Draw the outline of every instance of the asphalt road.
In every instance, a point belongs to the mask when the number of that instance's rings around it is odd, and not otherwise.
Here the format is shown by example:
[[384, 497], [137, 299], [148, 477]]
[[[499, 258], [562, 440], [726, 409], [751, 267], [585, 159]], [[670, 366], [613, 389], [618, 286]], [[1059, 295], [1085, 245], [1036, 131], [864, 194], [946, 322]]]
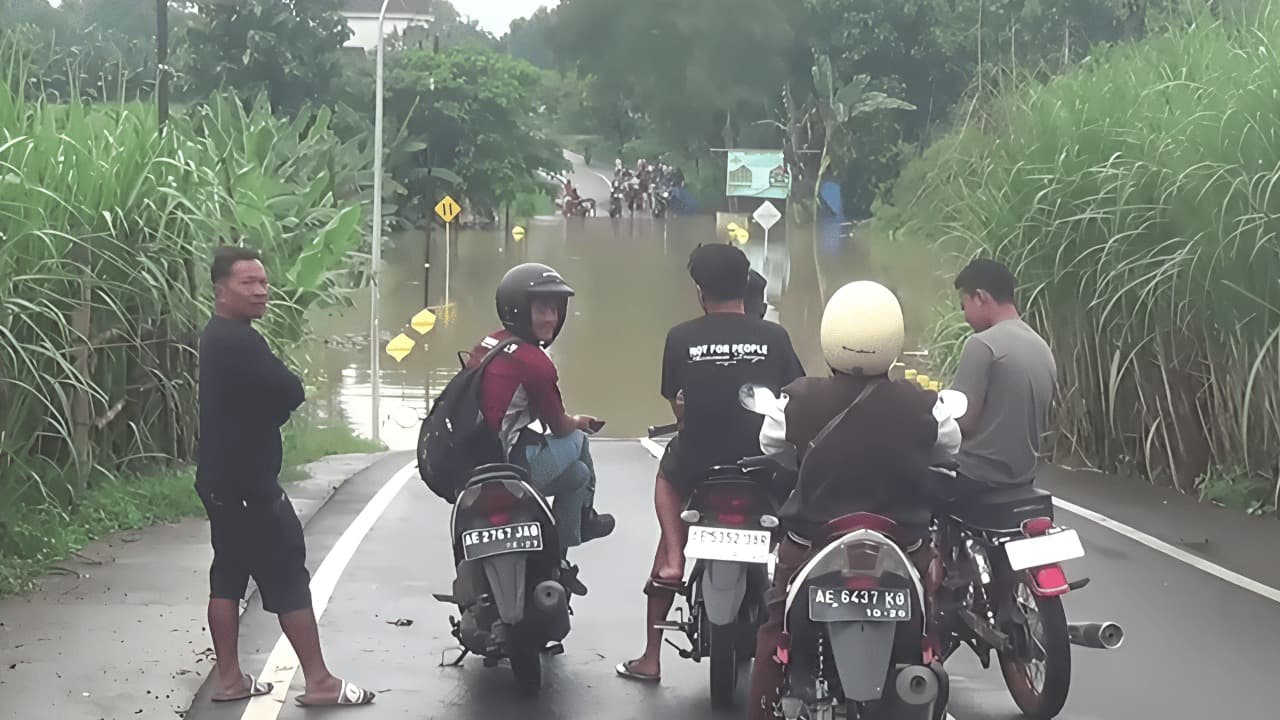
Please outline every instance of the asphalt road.
[[[381, 693], [373, 706], [356, 712], [360, 717], [471, 720], [530, 718], [709, 718], [707, 669], [666, 650], [662, 684], [648, 687], [615, 677], [613, 665], [640, 652], [643, 628], [641, 588], [651, 561], [658, 528], [652, 514], [652, 478], [657, 461], [636, 441], [596, 441], [593, 447], [600, 478], [598, 507], [619, 516], [619, 527], [611, 537], [581, 548], [576, 556], [591, 594], [575, 600], [574, 628], [565, 642], [566, 654], [544, 660], [544, 692], [534, 701], [519, 700], [506, 664], [488, 670], [472, 656], [459, 667], [440, 667], [442, 653], [453, 647], [447, 619], [453, 608], [434, 601], [431, 592], [448, 592], [452, 578], [447, 506], [432, 495], [415, 476], [409, 478], [365, 536], [341, 574], [321, 620], [322, 639], [333, 671]], [[1081, 530], [1088, 556], [1067, 565], [1070, 577], [1091, 576], [1092, 585], [1067, 597], [1070, 620], [1113, 619], [1126, 627], [1126, 645], [1112, 653], [1075, 648], [1072, 693], [1061, 719], [1148, 718], [1275, 717], [1270, 687], [1280, 655], [1280, 604], [1206, 574], [1091, 521], [1062, 512], [1058, 521]], [[307, 528], [313, 571], [386, 481], [413, 457], [399, 454], [343, 486]], [[953, 681], [951, 712], [958, 720], [1019, 718], [996, 669], [986, 671], [963, 649], [948, 665]], [[267, 698], [222, 707], [209, 704], [207, 683], [187, 717], [200, 720], [284, 718], [295, 720], [318, 713], [294, 707], [292, 698], [303, 690], [299, 672], [284, 705]], [[246, 669], [259, 675], [280, 634], [271, 616], [263, 614], [255, 599], [245, 614], [241, 645]], [[398, 619], [412, 620], [411, 626], [392, 625]]]

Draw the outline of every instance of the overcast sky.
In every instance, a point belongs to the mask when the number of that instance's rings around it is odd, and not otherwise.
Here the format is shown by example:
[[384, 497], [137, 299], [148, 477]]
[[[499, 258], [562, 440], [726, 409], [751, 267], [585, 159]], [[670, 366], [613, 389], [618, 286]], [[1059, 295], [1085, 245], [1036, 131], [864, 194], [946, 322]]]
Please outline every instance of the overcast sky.
[[528, 17], [538, 8], [545, 5], [550, 6], [558, 5], [559, 0], [450, 0], [461, 14], [469, 16], [478, 21], [483, 28], [500, 37], [508, 30], [510, 21], [518, 17]]

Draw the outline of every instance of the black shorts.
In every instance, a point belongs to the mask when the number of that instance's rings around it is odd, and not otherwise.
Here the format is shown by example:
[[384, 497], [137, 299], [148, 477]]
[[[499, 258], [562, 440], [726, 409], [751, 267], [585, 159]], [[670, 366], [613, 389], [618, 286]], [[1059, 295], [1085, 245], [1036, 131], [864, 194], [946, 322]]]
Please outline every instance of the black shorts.
[[283, 614], [312, 607], [303, 528], [289, 499], [283, 492], [276, 499], [245, 502], [220, 499], [213, 491], [198, 490], [208, 515], [214, 558], [210, 568], [211, 598], [240, 600], [244, 597], [249, 579], [252, 575], [261, 595], [263, 608], [273, 614]]
[[689, 478], [690, 473], [682, 469], [679, 454], [679, 435], [675, 435], [667, 444], [659, 463], [659, 469], [668, 482], [676, 489], [682, 498], [686, 498], [692, 493], [694, 482]]

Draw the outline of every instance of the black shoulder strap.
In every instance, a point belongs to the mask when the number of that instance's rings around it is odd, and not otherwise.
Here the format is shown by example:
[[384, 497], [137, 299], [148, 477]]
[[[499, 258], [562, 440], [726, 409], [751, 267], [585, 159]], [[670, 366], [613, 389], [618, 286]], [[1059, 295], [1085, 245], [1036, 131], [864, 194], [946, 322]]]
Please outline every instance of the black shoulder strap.
[[808, 448], [811, 451], [828, 433], [832, 431], [853, 408], [867, 397], [874, 388], [880, 384], [883, 380], [876, 380], [868, 383], [848, 407], [847, 407], [828, 422], [809, 443]]
[[509, 336], [500, 342], [486, 354], [477, 368], [478, 373], [482, 373], [487, 366], [499, 353], [502, 349], [516, 344], [521, 341], [516, 336]]

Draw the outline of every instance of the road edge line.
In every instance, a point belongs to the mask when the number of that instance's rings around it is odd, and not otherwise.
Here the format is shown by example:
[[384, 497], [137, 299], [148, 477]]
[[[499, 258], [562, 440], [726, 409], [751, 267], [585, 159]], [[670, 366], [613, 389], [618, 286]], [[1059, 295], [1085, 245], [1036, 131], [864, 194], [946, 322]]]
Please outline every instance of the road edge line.
[[1062, 499], [1055, 497], [1053, 503], [1063, 509], [1111, 530], [1149, 548], [1215, 577], [1277, 603], [1280, 603], [1280, 590], [1272, 587], [1220, 566], [1212, 562], [1118, 521], [1096, 512]]
[[664, 452], [664, 448], [653, 440], [647, 437], [639, 439], [640, 444], [656, 459], [660, 459]]
[[[322, 616], [341, 576], [366, 536], [416, 470], [416, 459], [409, 462], [389, 478], [342, 533], [321, 563], [311, 581], [314, 613], [318, 622]], [[276, 720], [281, 712], [290, 687], [298, 670], [299, 661], [287, 637], [281, 634], [266, 661], [259, 681], [274, 683], [271, 694], [253, 697], [244, 710], [241, 720]]]

